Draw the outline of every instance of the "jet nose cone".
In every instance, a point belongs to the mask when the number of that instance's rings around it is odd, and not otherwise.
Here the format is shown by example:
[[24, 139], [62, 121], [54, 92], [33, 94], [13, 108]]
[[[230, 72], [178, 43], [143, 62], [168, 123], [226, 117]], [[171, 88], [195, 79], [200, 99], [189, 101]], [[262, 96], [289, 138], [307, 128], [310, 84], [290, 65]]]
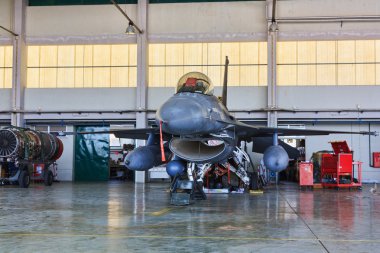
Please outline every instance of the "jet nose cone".
[[170, 98], [166, 103], [165, 102], [157, 112], [157, 125], [161, 120], [163, 123], [163, 131], [174, 134], [191, 134], [199, 132], [202, 128], [202, 127], [206, 122], [207, 112], [203, 106], [197, 100], [190, 96], [179, 96]]

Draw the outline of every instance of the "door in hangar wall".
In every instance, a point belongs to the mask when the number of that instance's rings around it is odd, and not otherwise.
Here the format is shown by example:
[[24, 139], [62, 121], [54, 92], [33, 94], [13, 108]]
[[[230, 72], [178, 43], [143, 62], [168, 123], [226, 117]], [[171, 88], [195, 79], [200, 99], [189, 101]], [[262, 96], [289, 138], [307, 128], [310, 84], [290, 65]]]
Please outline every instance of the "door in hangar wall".
[[[74, 181], [107, 181], [109, 176], [109, 156], [110, 158], [109, 134], [77, 134], [75, 138], [75, 158], [74, 177]], [[76, 132], [79, 132], [109, 131], [109, 126], [105, 127], [93, 126], [81, 126], [76, 128]]]

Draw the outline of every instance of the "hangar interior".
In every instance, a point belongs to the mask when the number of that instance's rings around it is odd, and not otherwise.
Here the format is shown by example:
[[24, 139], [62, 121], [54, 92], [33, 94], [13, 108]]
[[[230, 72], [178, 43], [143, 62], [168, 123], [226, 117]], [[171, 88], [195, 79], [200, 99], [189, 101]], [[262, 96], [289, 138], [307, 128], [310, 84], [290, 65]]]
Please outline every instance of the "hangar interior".
[[[209, 76], [213, 82], [216, 96], [222, 93], [224, 57], [229, 56], [228, 108], [236, 118], [244, 122], [263, 126], [346, 131], [380, 131], [380, 26], [380, 2], [376, 0], [334, 0], [277, 0], [275, 22], [272, 21], [273, 0], [234, 1], [180, 0], [118, 0], [119, 5], [144, 33], [131, 35], [125, 33], [129, 21], [107, 0], [1, 0], [0, 5], [0, 26], [7, 29], [0, 29], [0, 126], [26, 126], [42, 130], [73, 132], [78, 128], [93, 127], [101, 129], [138, 128], [154, 125], [154, 115], [159, 106], [174, 94], [178, 78], [190, 71], [200, 71]], [[354, 160], [363, 161], [362, 182], [380, 182], [379, 168], [374, 168], [372, 152], [380, 152], [379, 137], [347, 134], [305, 137], [305, 156], [307, 161], [318, 150], [331, 150], [330, 141], [346, 140], [354, 153]], [[137, 237], [154, 241], [153, 237], [145, 236], [138, 226], [144, 223], [144, 216], [135, 213], [160, 207], [153, 196], [142, 204], [138, 196], [159, 189], [158, 199], [163, 197], [159, 186], [109, 186], [102, 190], [113, 194], [126, 189], [131, 192], [136, 210], [126, 210], [133, 213], [136, 235], [110, 238], [98, 236], [108, 246], [107, 251], [119, 250], [111, 243], [125, 239], [135, 243], [137, 252], [143, 246]], [[78, 162], [75, 157], [76, 141], [72, 135], [60, 136], [65, 148], [63, 155], [58, 161], [60, 181], [82, 181], [74, 176]], [[295, 207], [291, 205], [302, 200], [291, 190], [279, 195], [267, 195], [265, 201], [258, 200], [257, 205], [277, 199], [275, 208], [291, 212]], [[322, 245], [325, 253], [331, 244], [342, 242], [327, 240], [323, 245], [311, 230], [313, 239], [293, 239], [305, 246], [300, 252]], [[120, 202], [99, 193], [110, 202], [108, 215], [117, 215], [117, 209], [132, 203]], [[329, 197], [341, 202], [341, 210], [347, 207], [347, 202], [329, 192], [327, 196], [314, 196], [322, 201], [319, 207], [328, 206]], [[253, 204], [248, 204], [239, 214], [235, 225], [251, 231], [250, 225], [245, 226], [243, 219]], [[212, 204], [201, 204], [194, 212], [207, 207], [212, 211], [222, 207], [224, 199], [216, 198]], [[291, 220], [292, 225], [301, 226], [306, 219], [323, 219], [323, 215], [309, 212], [310, 216]], [[245, 238], [248, 247], [241, 248], [235, 239], [231, 237], [232, 246], [226, 252], [237, 249], [249, 252], [253, 239]], [[279, 234], [275, 245], [295, 250], [289, 240], [280, 240], [290, 235]], [[196, 234], [188, 233], [184, 237], [178, 236], [174, 240], [188, 239], [182, 249], [197, 241]], [[375, 248], [378, 229], [366, 230], [369, 235], [368, 241]], [[215, 227], [205, 228], [200, 221], [193, 228], [205, 236]], [[339, 221], [342, 232], [347, 225], [338, 212], [329, 217]], [[144, 183], [147, 179], [146, 172], [136, 172], [134, 181]], [[197, 250], [214, 252], [212, 245], [217, 241], [210, 237], [211, 245]], [[63, 196], [67, 186], [59, 186], [54, 195]], [[265, 248], [265, 235], [261, 235], [256, 245]], [[162, 218], [171, 209], [154, 214], [150, 217]], [[122, 226], [127, 219], [115, 224], [111, 217], [107, 225]], [[252, 203], [252, 197], [238, 197], [243, 203]], [[82, 185], [69, 189], [73, 197], [75, 189], [83, 193]], [[349, 239], [357, 234], [351, 230], [342, 237]], [[155, 233], [154, 220], [146, 217]], [[76, 241], [76, 250], [83, 250], [81, 242]], [[202, 214], [194, 218], [209, 220]], [[348, 211], [356, 208], [350, 201]], [[303, 233], [291, 231], [290, 237]], [[144, 145], [144, 141], [136, 141], [136, 146]], [[340, 244], [337, 251], [348, 249]], [[97, 226], [91, 223], [88, 233]], [[163, 239], [169, 245], [171, 236]], [[276, 222], [285, 217], [276, 215]], [[360, 228], [369, 225], [358, 222]], [[168, 246], [167, 251], [174, 251], [173, 246]], [[46, 229], [39, 236], [46, 237]], [[31, 230], [38, 224], [30, 223]], [[280, 229], [291, 225], [283, 223]], [[186, 211], [180, 210], [181, 215], [187, 215]], [[6, 194], [4, 200], [12, 197]], [[108, 233], [107, 229], [98, 233]], [[53, 199], [47, 198], [59, 206]], [[97, 248], [86, 248], [93, 251]]]
[[[347, 6], [344, 1], [277, 1], [277, 26], [271, 30], [272, 1], [173, 2], [161, 1], [146, 2], [120, 1], [120, 5], [145, 33], [138, 36], [124, 34], [128, 22], [109, 1], [78, 1], [16, 1], [6, 0], [0, 2], [0, 24], [18, 34], [17, 39], [5, 30], [0, 30], [0, 64], [1, 110], [0, 119], [2, 125], [41, 126], [72, 131], [77, 125], [121, 125], [142, 127], [151, 124], [158, 107], [174, 93], [174, 88], [179, 77], [188, 71], [202, 71], [210, 77], [216, 87], [215, 94], [221, 94], [224, 58], [227, 54], [230, 60], [229, 75], [228, 109], [239, 119], [259, 125], [300, 127], [310, 129], [339, 129], [353, 131], [379, 130], [378, 97], [380, 70], [379, 59], [380, 45], [377, 12], [379, 7], [377, 1], [353, 1]], [[380, 181], [380, 175], [372, 165], [372, 152], [380, 150], [380, 145], [375, 139], [371, 142], [367, 136], [350, 135], [342, 136], [331, 135], [324, 137], [306, 137], [306, 159], [310, 158], [313, 152], [320, 150], [332, 150], [328, 141], [347, 140], [353, 151], [355, 160], [363, 161], [363, 181]], [[65, 152], [59, 163], [59, 180], [73, 180], [74, 152], [73, 137], [66, 136], [61, 138], [65, 145]], [[144, 181], [146, 176], [140, 175], [135, 180]]]

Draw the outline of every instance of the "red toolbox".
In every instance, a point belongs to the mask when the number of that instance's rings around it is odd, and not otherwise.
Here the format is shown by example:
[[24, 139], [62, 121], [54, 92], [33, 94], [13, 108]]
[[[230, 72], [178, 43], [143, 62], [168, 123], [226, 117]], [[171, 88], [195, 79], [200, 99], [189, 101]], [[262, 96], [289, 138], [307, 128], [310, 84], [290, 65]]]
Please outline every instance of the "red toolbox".
[[380, 152], [373, 152], [373, 167], [376, 168], [380, 168]]
[[300, 162], [299, 165], [299, 185], [302, 186], [313, 186], [313, 163], [307, 162]]
[[361, 166], [362, 162], [353, 162], [353, 155], [346, 141], [337, 141], [333, 142], [330, 142], [334, 151], [334, 154], [322, 154], [321, 171], [322, 187], [336, 187], [340, 188], [343, 187], [347, 188], [356, 187], [361, 187]]

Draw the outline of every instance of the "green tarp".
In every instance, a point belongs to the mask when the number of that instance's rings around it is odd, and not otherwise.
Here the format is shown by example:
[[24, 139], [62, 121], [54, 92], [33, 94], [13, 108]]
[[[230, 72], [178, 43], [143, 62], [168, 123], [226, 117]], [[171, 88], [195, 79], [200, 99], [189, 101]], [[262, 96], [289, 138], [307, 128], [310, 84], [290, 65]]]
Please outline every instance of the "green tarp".
[[[109, 177], [109, 159], [110, 155], [109, 138], [109, 134], [87, 134], [83, 135], [79, 134], [75, 138], [75, 158], [74, 181], [107, 181]], [[98, 127], [82, 126], [77, 128], [77, 132], [107, 131], [109, 130], [109, 127]]]

